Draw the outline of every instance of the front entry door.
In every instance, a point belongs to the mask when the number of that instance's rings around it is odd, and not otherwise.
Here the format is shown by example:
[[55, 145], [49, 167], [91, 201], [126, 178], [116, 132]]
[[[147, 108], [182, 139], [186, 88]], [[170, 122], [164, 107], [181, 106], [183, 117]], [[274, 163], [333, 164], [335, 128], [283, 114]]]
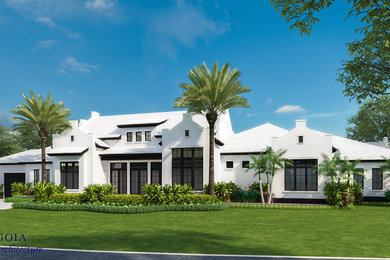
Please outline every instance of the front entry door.
[[146, 183], [147, 185], [147, 163], [131, 163], [130, 166], [131, 171], [130, 176], [130, 193], [133, 194], [141, 194], [142, 188]]
[[126, 194], [127, 192], [127, 163], [111, 163], [110, 168], [111, 168], [110, 177], [111, 184], [115, 186], [116, 192], [118, 194]]
[[25, 183], [25, 173], [5, 173], [4, 176], [4, 184], [5, 197], [11, 197], [11, 185], [16, 182], [20, 182]]

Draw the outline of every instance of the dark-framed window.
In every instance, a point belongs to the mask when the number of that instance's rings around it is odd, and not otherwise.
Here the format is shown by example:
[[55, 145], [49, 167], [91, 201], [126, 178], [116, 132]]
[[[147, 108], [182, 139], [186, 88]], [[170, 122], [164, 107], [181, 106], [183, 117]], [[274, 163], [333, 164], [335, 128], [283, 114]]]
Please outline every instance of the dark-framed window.
[[298, 136], [298, 143], [303, 143], [303, 136]]
[[61, 181], [61, 185], [65, 186], [68, 189], [79, 189], [79, 163], [77, 162], [60, 162]]
[[172, 148], [172, 184], [179, 184], [183, 185], [186, 184], [192, 187], [196, 190], [203, 190], [203, 148]]
[[75, 138], [74, 140], [74, 135], [72, 135], [70, 136], [71, 142], [74, 142]]
[[34, 171], [34, 185], [38, 182], [40, 181], [40, 170], [38, 169], [34, 169], [33, 173]]
[[226, 161], [226, 168], [233, 168], [233, 161]]
[[51, 182], [50, 173], [50, 169], [46, 169], [46, 182]]
[[[354, 180], [354, 184], [361, 185], [362, 188], [364, 188], [364, 176], [358, 174], [354, 174], [353, 178]], [[364, 169], [360, 168], [358, 170], [363, 173], [364, 173]]]
[[127, 142], [133, 142], [133, 133], [131, 132], [127, 132]]
[[189, 130], [185, 130], [185, 136], [188, 137], [189, 135]]
[[151, 131], [145, 131], [145, 141], [151, 141]]
[[115, 185], [115, 193], [120, 194], [126, 194], [127, 192], [127, 163], [111, 163], [110, 166], [110, 182], [114, 187]]
[[162, 184], [162, 163], [160, 162], [152, 162], [151, 165], [151, 184], [163, 185]]
[[372, 190], [383, 190], [383, 172], [378, 168], [373, 168], [372, 171]]
[[141, 142], [142, 140], [142, 132], [136, 132], [136, 142]]
[[317, 171], [315, 167], [317, 164], [317, 160], [293, 160], [293, 165], [285, 165], [285, 191], [318, 191], [318, 178]]
[[242, 161], [242, 168], [249, 168], [249, 161]]

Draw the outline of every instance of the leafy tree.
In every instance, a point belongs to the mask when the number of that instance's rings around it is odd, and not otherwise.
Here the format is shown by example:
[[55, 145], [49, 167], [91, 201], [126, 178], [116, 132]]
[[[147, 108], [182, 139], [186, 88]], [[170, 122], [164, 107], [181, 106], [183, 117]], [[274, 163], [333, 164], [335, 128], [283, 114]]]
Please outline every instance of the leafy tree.
[[29, 99], [25, 94], [21, 94], [24, 100], [21, 105], [17, 105], [17, 110], [12, 110], [11, 113], [15, 115], [12, 119], [19, 122], [14, 125], [14, 129], [20, 131], [30, 131], [36, 134], [40, 137], [41, 143], [42, 173], [42, 181], [46, 181], [46, 146], [47, 140], [50, 134], [61, 132], [71, 127], [67, 119], [70, 115], [70, 110], [65, 108], [62, 102], [56, 103], [58, 104], [53, 103], [53, 98], [48, 94], [45, 100], [41, 95], [35, 96], [31, 90]]
[[230, 70], [230, 64], [226, 63], [221, 69], [218, 69], [218, 63], [215, 61], [211, 73], [205, 63], [198, 67], [194, 67], [187, 75], [192, 84], [183, 83], [180, 85], [183, 90], [183, 97], [176, 98], [175, 108], [187, 108], [189, 113], [201, 114], [205, 116], [209, 125], [209, 180], [210, 194], [214, 196], [214, 160], [215, 124], [220, 114], [233, 107], [248, 107], [249, 105], [246, 98], [241, 97], [240, 94], [251, 91], [249, 87], [243, 87], [241, 83], [238, 79], [242, 73], [237, 69]]
[[385, 175], [387, 176], [385, 177], [389, 177], [390, 175], [390, 159], [386, 158], [387, 157], [382, 157], [385, 162], [385, 164], [380, 167], [380, 169], [384, 174]]
[[[368, 98], [373, 98], [390, 94], [390, 64], [389, 60], [390, 56], [390, 3], [386, 0], [346, 0], [350, 6], [350, 10], [346, 18], [351, 17], [359, 17], [362, 24], [363, 25], [355, 30], [362, 35], [362, 39], [347, 44], [348, 50], [348, 54], [352, 56], [352, 59], [343, 62], [342, 67], [338, 75], [338, 81], [345, 85], [344, 94], [351, 99], [356, 99], [359, 103]], [[279, 10], [282, 16], [290, 25], [290, 29], [296, 29], [302, 34], [310, 34], [314, 25], [320, 22], [318, 15], [320, 11], [331, 6], [336, 0], [269, 0], [275, 9]]]
[[372, 99], [365, 102], [359, 109], [356, 115], [348, 119], [348, 123], [349, 125], [346, 130], [347, 132], [347, 137], [356, 140], [366, 142], [370, 142], [381, 141], [385, 137], [390, 137], [390, 96], [383, 96], [377, 99]]
[[262, 177], [261, 175], [266, 173], [267, 168], [266, 167], [267, 161], [266, 163], [266, 158], [261, 152], [260, 155], [257, 157], [250, 155], [251, 158], [253, 162], [250, 164], [249, 164], [247, 169], [246, 172], [253, 170], [254, 170], [254, 177], [257, 176], [259, 180], [259, 188], [261, 200], [262, 203], [266, 203], [265, 202], [263, 191]]
[[11, 131], [5, 127], [1, 125], [0, 126], [0, 157], [6, 156], [12, 154], [20, 152], [23, 150], [18, 141], [18, 137], [17, 133]]
[[[32, 131], [29, 131], [24, 130], [20, 131], [17, 131], [18, 140], [19, 144], [22, 148], [26, 150], [33, 149], [39, 149], [41, 146], [41, 140], [38, 134], [37, 134]], [[46, 142], [46, 146], [51, 146], [52, 144], [52, 135], [50, 132]]]

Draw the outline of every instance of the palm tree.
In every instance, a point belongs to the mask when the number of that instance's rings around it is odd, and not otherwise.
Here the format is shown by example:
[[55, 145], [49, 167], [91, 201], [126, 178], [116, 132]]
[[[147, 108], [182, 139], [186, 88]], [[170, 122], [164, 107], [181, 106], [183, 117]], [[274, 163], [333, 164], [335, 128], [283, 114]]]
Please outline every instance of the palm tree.
[[353, 176], [356, 175], [361, 175], [364, 179], [365, 177], [364, 172], [361, 171], [361, 169], [357, 168], [356, 167], [360, 160], [357, 160], [351, 161], [346, 157], [345, 156], [344, 160], [340, 160], [340, 179], [345, 180], [349, 183], [351, 182], [354, 183], [354, 179]]
[[286, 163], [288, 165], [293, 165], [291, 161], [285, 158], [283, 158], [283, 155], [288, 151], [285, 149], [280, 149], [276, 151], [275, 151], [270, 147], [268, 147], [265, 154], [263, 155], [265, 159], [266, 163], [266, 169], [265, 173], [267, 177], [267, 182], [269, 194], [267, 203], [269, 204], [271, 203], [272, 191], [272, 186], [274, 177], [277, 172], [285, 167]]
[[323, 175], [331, 178], [331, 180], [332, 184], [336, 179], [338, 183], [340, 181], [339, 172], [340, 168], [341, 156], [339, 152], [337, 151], [333, 156], [332, 158], [323, 153], [322, 156], [323, 159], [321, 163], [317, 165], [318, 171], [320, 175]]
[[246, 98], [241, 97], [240, 94], [251, 91], [249, 87], [243, 87], [238, 79], [242, 73], [237, 69], [230, 70], [230, 64], [226, 63], [219, 71], [217, 62], [215, 61], [211, 73], [204, 62], [199, 68], [195, 67], [189, 71], [188, 76], [192, 84], [183, 83], [180, 85], [183, 90], [183, 97], [176, 98], [175, 108], [187, 108], [189, 113], [201, 114], [205, 116], [209, 125], [209, 180], [210, 194], [214, 196], [214, 134], [214, 127], [219, 115], [228, 109], [234, 107], [248, 107], [249, 105]]
[[12, 120], [18, 121], [13, 128], [20, 131], [31, 131], [37, 134], [41, 138], [42, 177], [42, 181], [46, 181], [46, 144], [49, 134], [58, 133], [70, 128], [70, 123], [66, 120], [70, 115], [70, 110], [65, 108], [62, 102], [56, 103], [58, 104], [53, 103], [53, 98], [48, 94], [45, 100], [41, 95], [35, 96], [31, 90], [30, 92], [30, 98], [23, 94], [24, 102], [20, 105], [17, 106], [17, 110], [11, 110], [11, 114], [16, 114], [12, 118]]
[[383, 173], [389, 176], [386, 177], [390, 176], [390, 159], [385, 158], [387, 157], [382, 156], [382, 157], [386, 164], [381, 166], [380, 168]]
[[266, 167], [267, 163], [266, 158], [263, 154], [260, 153], [259, 157], [254, 157], [256, 156], [250, 155], [250, 156], [253, 162], [254, 163], [249, 164], [247, 169], [246, 172], [251, 171], [249, 170], [254, 170], [254, 175], [252, 176], [258, 176], [259, 180], [259, 186], [261, 202], [264, 203], [266, 203], [265, 202], [262, 185], [262, 181], [261, 174], [265, 174], [267, 169]]

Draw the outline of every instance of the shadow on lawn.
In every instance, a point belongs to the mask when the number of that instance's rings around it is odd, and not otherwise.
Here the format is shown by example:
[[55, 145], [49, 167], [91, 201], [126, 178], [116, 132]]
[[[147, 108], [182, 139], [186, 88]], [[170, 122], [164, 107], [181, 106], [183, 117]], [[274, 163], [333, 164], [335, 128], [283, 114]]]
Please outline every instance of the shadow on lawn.
[[274, 255], [288, 255], [292, 253], [277, 247], [277, 245], [268, 244], [263, 241], [254, 242], [251, 246], [239, 236], [232, 236], [213, 234], [212, 230], [205, 232], [166, 229], [155, 231], [152, 230], [144, 231], [135, 230], [130, 232], [126, 231], [118, 231], [107, 233], [99, 232], [99, 227], [96, 227], [96, 231], [90, 231], [83, 235], [78, 234], [70, 235], [61, 235], [57, 234], [53, 235], [47, 233], [39, 236], [29, 236], [28, 246], [36, 246], [54, 248], [67, 248], [78, 249], [101, 250], [124, 251], [155, 252], [199, 253], [210, 254], [243, 254]]

